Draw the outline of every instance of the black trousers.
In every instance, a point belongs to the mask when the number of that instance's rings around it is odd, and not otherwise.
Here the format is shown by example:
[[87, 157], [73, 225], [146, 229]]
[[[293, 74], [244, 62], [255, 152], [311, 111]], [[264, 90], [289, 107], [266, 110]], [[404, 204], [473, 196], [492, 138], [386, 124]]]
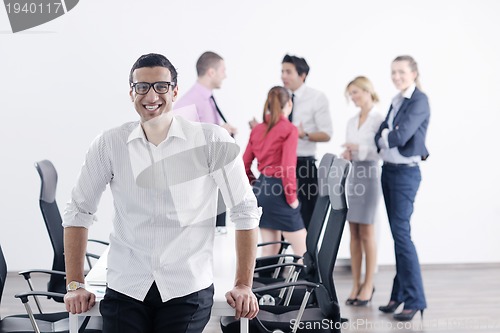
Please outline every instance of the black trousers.
[[153, 284], [146, 297], [142, 302], [127, 296], [107, 287], [104, 298], [100, 303], [100, 311], [103, 318], [103, 333], [166, 333], [170, 332], [175, 333], [201, 333], [204, 329], [210, 318], [211, 310], [213, 303], [214, 285], [207, 288], [182, 297], [172, 299], [163, 303], [155, 282]]
[[306, 229], [308, 228], [317, 198], [319, 189], [318, 184], [317, 168], [315, 162], [315, 158], [311, 156], [306, 157], [297, 157], [297, 163], [296, 172], [298, 184], [298, 199], [301, 204], [301, 213]]

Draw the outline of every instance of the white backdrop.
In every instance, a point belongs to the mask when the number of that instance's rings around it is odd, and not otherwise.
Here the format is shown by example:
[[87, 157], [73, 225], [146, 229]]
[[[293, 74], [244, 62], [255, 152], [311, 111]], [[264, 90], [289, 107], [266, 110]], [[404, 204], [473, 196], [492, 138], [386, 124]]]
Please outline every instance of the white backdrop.
[[[51, 266], [52, 251], [38, 206], [40, 182], [33, 163], [42, 159], [51, 159], [60, 174], [57, 198], [61, 211], [68, 198], [91, 140], [102, 131], [137, 117], [128, 97], [128, 72], [135, 59], [143, 53], [156, 52], [165, 54], [178, 69], [180, 93], [189, 88], [196, 78], [194, 64], [201, 53], [209, 49], [220, 53], [226, 60], [228, 78], [216, 95], [218, 103], [230, 121], [238, 127], [237, 143], [244, 149], [249, 133], [247, 122], [252, 116], [260, 117], [267, 91], [271, 86], [280, 84], [281, 59], [287, 53], [304, 56], [312, 68], [306, 84], [326, 92], [330, 103], [335, 132], [331, 142], [320, 145], [318, 157], [327, 152], [340, 153], [344, 138], [346, 120], [356, 112], [344, 97], [345, 84], [358, 75], [366, 75], [372, 80], [381, 98], [380, 111], [385, 114], [391, 98], [397, 93], [390, 79], [390, 62], [399, 54], [411, 54], [420, 65], [422, 86], [431, 101], [431, 121], [428, 136], [429, 160], [422, 164], [423, 180], [418, 195], [412, 223], [413, 235], [422, 263], [475, 263], [500, 261], [500, 213], [499, 178], [494, 162], [499, 141], [496, 130], [500, 119], [500, 73], [499, 22], [500, 2], [483, 0], [403, 1], [399, 0], [315, 1], [279, 0], [225, 1], [102, 1], [82, 0], [73, 10], [56, 20], [22, 33], [11, 34], [5, 10], [0, 9], [0, 110], [3, 122], [0, 142], [2, 159], [0, 176], [1, 196], [0, 241], [11, 270]], [[98, 214], [99, 221], [89, 230], [92, 237], [106, 239], [111, 229], [112, 203], [110, 193], [105, 193]], [[386, 218], [382, 211], [380, 222], [379, 264], [394, 263], [393, 245]], [[348, 257], [348, 230], [339, 256]]]

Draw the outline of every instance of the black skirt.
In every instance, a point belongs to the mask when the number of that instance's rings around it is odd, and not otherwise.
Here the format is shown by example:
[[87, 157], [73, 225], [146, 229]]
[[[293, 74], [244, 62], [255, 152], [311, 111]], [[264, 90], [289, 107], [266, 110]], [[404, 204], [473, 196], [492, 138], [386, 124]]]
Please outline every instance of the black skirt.
[[259, 206], [262, 207], [262, 214], [259, 226], [258, 227], [290, 232], [297, 231], [304, 228], [304, 224], [300, 212], [300, 206], [293, 210], [286, 201], [282, 180], [280, 178], [268, 177], [261, 175], [257, 181], [253, 184], [253, 189], [258, 201]]

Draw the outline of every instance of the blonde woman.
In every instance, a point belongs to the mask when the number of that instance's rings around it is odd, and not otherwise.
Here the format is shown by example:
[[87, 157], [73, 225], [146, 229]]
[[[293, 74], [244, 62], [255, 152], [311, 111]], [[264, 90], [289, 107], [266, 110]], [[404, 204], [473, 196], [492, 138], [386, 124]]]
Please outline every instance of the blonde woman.
[[[347, 84], [346, 95], [360, 111], [349, 120], [347, 124], [345, 150], [341, 157], [352, 161], [352, 169], [349, 179], [348, 191], [349, 209], [347, 218], [349, 222], [351, 238], [350, 240], [351, 266], [353, 278], [353, 286], [346, 304], [356, 306], [366, 306], [371, 301], [375, 288], [373, 283], [377, 252], [374, 227], [376, 210], [380, 196], [380, 175], [379, 158], [374, 140], [374, 137], [384, 118], [381, 114], [376, 111], [376, 104], [379, 100], [371, 82], [365, 77], [359, 76]], [[365, 259], [365, 274], [363, 283], [361, 279], [361, 269], [363, 255]]]

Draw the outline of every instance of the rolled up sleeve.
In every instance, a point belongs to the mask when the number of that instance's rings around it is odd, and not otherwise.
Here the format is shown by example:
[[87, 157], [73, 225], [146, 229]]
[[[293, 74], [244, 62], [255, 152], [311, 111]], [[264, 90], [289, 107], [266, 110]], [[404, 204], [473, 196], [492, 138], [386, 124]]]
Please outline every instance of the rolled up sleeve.
[[317, 99], [315, 104], [315, 108], [316, 112], [314, 114], [314, 120], [317, 127], [317, 131], [326, 133], [330, 138], [333, 134], [333, 127], [330, 112], [328, 99], [324, 94], [320, 94]]
[[247, 230], [255, 228], [259, 225], [261, 210], [257, 205], [257, 200], [248, 181], [242, 159], [239, 155], [239, 147], [229, 135], [226, 130], [216, 132], [219, 136], [210, 145], [209, 162], [211, 171], [211, 175], [219, 188], [224, 199], [225, 204], [230, 210], [231, 221], [235, 223], [235, 230]]
[[71, 198], [67, 204], [63, 216], [63, 227], [82, 227], [89, 228], [96, 219], [95, 214], [101, 197], [107, 185], [112, 179], [111, 163], [104, 136], [100, 134], [92, 143], [88, 151], [76, 184], [72, 191]]

